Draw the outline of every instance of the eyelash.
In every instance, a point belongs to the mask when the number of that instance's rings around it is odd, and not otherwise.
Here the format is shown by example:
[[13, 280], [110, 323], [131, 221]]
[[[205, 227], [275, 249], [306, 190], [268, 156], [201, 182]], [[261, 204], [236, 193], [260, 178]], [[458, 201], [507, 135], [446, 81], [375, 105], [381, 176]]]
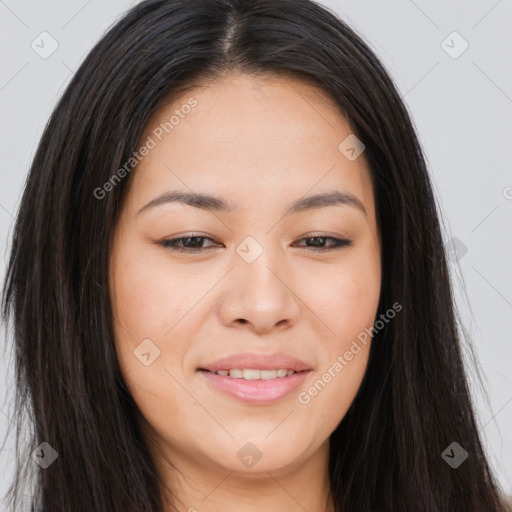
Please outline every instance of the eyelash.
[[[179, 241], [194, 239], [203, 239], [215, 242], [213, 238], [205, 236], [198, 236], [179, 237], [162, 241], [158, 244], [167, 249], [178, 252], [193, 253], [201, 252], [202, 250], [212, 248], [212, 246], [208, 247], [198, 247], [194, 248], [180, 247], [176, 245]], [[333, 241], [333, 245], [326, 247], [318, 247], [314, 248], [306, 246], [303, 246], [307, 252], [323, 252], [352, 246], [353, 241], [348, 239], [344, 239], [328, 236], [310, 236], [299, 240], [299, 241], [316, 239], [324, 239]]]

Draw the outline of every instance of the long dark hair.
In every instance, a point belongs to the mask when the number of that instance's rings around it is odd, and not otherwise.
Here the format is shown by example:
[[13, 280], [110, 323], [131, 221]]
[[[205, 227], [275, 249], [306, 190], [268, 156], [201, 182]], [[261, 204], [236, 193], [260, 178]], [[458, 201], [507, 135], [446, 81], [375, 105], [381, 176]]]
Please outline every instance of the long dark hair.
[[[94, 47], [76, 73], [59, 102], [43, 134], [29, 174], [17, 218], [5, 282], [2, 314], [14, 326], [16, 382], [17, 472], [8, 496], [13, 511], [28, 493], [31, 510], [49, 511], [161, 511], [163, 490], [137, 423], [138, 410], [124, 383], [116, 357], [108, 283], [108, 254], [128, 180], [121, 180], [101, 201], [93, 192], [111, 179], [132, 155], [152, 114], [173, 96], [205, 80], [213, 80], [237, 69], [254, 75], [276, 73], [314, 83], [333, 98], [364, 145], [375, 189], [378, 223], [382, 240], [382, 289], [377, 317], [398, 301], [404, 309], [374, 337], [364, 381], [347, 414], [331, 436], [329, 469], [332, 497], [338, 511], [477, 511], [502, 512], [501, 497], [482, 449], [465, 374], [438, 211], [422, 151], [405, 105], [385, 69], [363, 40], [332, 12], [309, 0], [145, 0], [126, 13]], [[45, 441], [58, 452], [58, 462], [43, 471], [31, 459], [31, 451]], [[468, 460], [454, 470], [440, 454], [454, 441], [468, 452]], [[25, 422], [32, 436], [25, 446], [21, 441]], [[34, 476], [31, 490], [22, 487], [29, 476]]]

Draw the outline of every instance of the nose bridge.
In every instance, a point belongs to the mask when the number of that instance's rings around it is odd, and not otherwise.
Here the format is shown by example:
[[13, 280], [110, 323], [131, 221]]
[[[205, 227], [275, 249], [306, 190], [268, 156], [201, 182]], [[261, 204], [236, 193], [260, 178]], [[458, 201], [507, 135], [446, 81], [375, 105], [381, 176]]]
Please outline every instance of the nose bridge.
[[273, 302], [286, 299], [289, 293], [289, 289], [284, 285], [283, 280], [287, 278], [284, 271], [283, 256], [279, 254], [279, 248], [272, 247], [270, 241], [271, 237], [267, 237], [264, 243], [258, 241], [252, 237], [248, 237], [240, 243], [236, 250], [237, 254], [237, 260], [235, 264], [235, 271], [239, 278], [238, 286], [243, 288], [244, 295], [257, 301]]
[[227, 325], [233, 325], [233, 322], [242, 323], [250, 323], [256, 331], [266, 331], [277, 325], [296, 323], [299, 316], [299, 309], [296, 298], [292, 291], [293, 286], [286, 282], [291, 280], [283, 262], [283, 257], [279, 252], [279, 248], [270, 246], [270, 242], [264, 244], [251, 237], [247, 237], [237, 247], [234, 256], [234, 267], [231, 273], [230, 282], [225, 292], [220, 310], [223, 322]]

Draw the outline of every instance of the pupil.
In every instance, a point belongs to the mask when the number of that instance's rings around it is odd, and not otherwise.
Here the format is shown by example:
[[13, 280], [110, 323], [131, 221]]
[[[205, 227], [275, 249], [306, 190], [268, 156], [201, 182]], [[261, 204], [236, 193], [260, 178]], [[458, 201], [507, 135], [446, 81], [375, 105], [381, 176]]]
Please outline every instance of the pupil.
[[313, 243], [311, 244], [317, 246], [322, 246], [323, 237], [314, 237], [309, 240]]
[[[188, 237], [184, 239], [184, 245], [188, 247], [200, 247], [201, 245], [201, 237], [196, 237], [198, 236], [194, 237]], [[195, 241], [190, 244], [188, 243], [192, 240], [193, 241]]]

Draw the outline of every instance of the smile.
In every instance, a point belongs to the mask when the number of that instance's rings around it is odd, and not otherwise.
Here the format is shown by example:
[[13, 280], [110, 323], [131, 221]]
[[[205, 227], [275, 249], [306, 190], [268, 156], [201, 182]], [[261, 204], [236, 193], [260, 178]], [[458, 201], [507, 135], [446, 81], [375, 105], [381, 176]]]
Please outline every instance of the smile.
[[271, 370], [247, 369], [234, 369], [232, 370], [220, 370], [213, 372], [202, 370], [198, 372], [214, 390], [238, 401], [254, 405], [268, 405], [283, 400], [301, 385], [311, 370], [297, 371], [281, 369]]
[[282, 369], [235, 369], [221, 370], [214, 372], [219, 375], [232, 377], [233, 378], [251, 380], [269, 380], [278, 378], [282, 378], [294, 374], [295, 370], [289, 370], [281, 368]]

